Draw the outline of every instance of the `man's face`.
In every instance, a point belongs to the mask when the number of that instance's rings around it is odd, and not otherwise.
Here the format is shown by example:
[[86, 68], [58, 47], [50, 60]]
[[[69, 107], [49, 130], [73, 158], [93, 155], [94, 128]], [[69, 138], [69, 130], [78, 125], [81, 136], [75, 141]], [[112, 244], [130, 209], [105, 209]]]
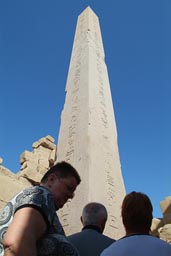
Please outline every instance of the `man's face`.
[[75, 178], [76, 177], [71, 176], [71, 177], [64, 178], [60, 178], [58, 177], [54, 174], [53, 174], [49, 177], [50, 183], [50, 190], [52, 193], [54, 198], [55, 206], [56, 210], [63, 207], [64, 205], [68, 200], [68, 199], [72, 199], [74, 196], [74, 191], [75, 191], [77, 186], [77, 182]]

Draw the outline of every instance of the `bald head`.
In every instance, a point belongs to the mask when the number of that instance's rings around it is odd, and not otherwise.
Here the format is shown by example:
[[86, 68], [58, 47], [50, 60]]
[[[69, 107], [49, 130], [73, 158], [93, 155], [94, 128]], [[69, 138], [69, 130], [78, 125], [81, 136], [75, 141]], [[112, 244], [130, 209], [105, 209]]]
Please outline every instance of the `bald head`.
[[90, 225], [98, 226], [101, 230], [103, 232], [105, 225], [108, 216], [107, 211], [104, 205], [100, 204], [102, 203], [90, 202], [92, 203], [89, 203], [83, 208], [82, 215], [81, 219], [83, 226]]

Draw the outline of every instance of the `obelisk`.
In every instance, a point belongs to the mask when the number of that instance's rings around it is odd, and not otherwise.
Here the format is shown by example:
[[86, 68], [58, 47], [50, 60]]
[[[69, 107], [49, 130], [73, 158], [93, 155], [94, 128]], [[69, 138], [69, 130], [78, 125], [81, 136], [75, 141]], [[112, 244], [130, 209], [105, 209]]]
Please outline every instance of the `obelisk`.
[[75, 198], [62, 209], [59, 214], [66, 234], [71, 234], [81, 230], [81, 226], [80, 217], [83, 206], [89, 202], [95, 201], [103, 203], [106, 207], [108, 211], [108, 219], [104, 233], [111, 237], [118, 238], [124, 234], [124, 231], [121, 219], [121, 205], [125, 192], [118, 149], [116, 124], [114, 114], [107, 68], [105, 62], [105, 56], [98, 18], [91, 8], [87, 7], [79, 16], [78, 18], [68, 75], [66, 86], [66, 95], [64, 107], [61, 117], [61, 122], [58, 140], [57, 151], [57, 162], [64, 160], [72, 164], [78, 171], [81, 177], [82, 181], [77, 190]]

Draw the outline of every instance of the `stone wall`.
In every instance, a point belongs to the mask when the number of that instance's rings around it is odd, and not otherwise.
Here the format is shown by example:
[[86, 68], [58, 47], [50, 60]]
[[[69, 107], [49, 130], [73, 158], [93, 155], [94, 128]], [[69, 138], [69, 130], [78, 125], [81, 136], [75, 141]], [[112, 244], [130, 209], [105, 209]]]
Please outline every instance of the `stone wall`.
[[30, 182], [27, 181], [27, 184], [22, 182], [17, 179], [15, 173], [14, 175], [11, 171], [4, 167], [0, 165], [0, 209], [4, 208], [3, 207], [8, 201], [11, 198], [21, 190], [31, 185]]
[[154, 218], [152, 223], [151, 232], [152, 230], [152, 235], [154, 235], [170, 243], [171, 243], [171, 196], [169, 196], [164, 199], [164, 200], [160, 202], [160, 205], [163, 217], [162, 219], [158, 219]]
[[[0, 158], [0, 211], [4, 206], [9, 200], [11, 198], [20, 191], [25, 188], [34, 185], [39, 184], [40, 181], [45, 172], [53, 165], [56, 159], [56, 152], [57, 148], [55, 144], [55, 140], [49, 135], [42, 138], [32, 144], [33, 149], [31, 152], [26, 150], [20, 155], [20, 161], [21, 167], [18, 173], [16, 175], [2, 165], [4, 159]], [[169, 196], [159, 203], [162, 211], [163, 217], [164, 218], [160, 219], [154, 218], [152, 224], [151, 231], [152, 235], [156, 236], [170, 243], [171, 243], [171, 196]]]
[[48, 136], [42, 138], [32, 144], [32, 148], [33, 148], [32, 152], [25, 150], [20, 156], [20, 161], [21, 167], [18, 173], [15, 174], [2, 165], [3, 161], [1, 157], [0, 159], [0, 209], [4, 208], [3, 207], [8, 201], [11, 198], [20, 191], [25, 188], [39, 183], [42, 177], [47, 170], [55, 163], [56, 148], [55, 139], [48, 135]]
[[159, 231], [159, 237], [164, 240], [170, 243], [171, 243], [171, 196], [169, 196], [165, 198], [166, 199], [162, 201], [161, 200], [160, 205], [163, 215], [163, 226], [159, 228], [158, 233]]

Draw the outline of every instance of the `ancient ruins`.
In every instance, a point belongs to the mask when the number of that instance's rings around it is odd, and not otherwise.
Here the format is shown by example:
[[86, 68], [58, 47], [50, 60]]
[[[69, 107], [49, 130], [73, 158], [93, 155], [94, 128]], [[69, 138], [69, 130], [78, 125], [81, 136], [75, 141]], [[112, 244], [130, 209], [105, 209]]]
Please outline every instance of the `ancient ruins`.
[[[50, 166], [54, 163], [55, 159], [56, 145], [53, 138], [49, 135], [40, 139], [32, 144], [33, 149], [31, 152], [26, 150], [21, 154], [20, 159], [21, 167], [19, 173], [15, 174], [8, 169], [3, 166], [3, 160], [1, 157], [0, 160], [0, 211], [8, 201], [12, 197], [21, 190], [29, 186], [39, 183], [42, 176]], [[161, 210], [164, 217], [160, 219], [154, 217], [151, 229], [152, 230], [152, 234], [170, 243], [171, 243], [171, 196], [167, 196], [160, 204]]]
[[[38, 184], [43, 174], [58, 161], [64, 160], [70, 162], [79, 172], [82, 180], [75, 197], [73, 201], [67, 203], [64, 208], [59, 211], [59, 217], [67, 235], [77, 232], [81, 229], [80, 217], [82, 208], [87, 202], [94, 201], [102, 202], [106, 206], [109, 216], [105, 230], [105, 234], [116, 239], [124, 235], [124, 230], [121, 219], [120, 207], [126, 192], [122, 175], [117, 139], [117, 132], [107, 69], [98, 16], [88, 7], [79, 15], [76, 29], [73, 47], [66, 86], [66, 97], [63, 111], [61, 117], [61, 123], [57, 147], [54, 138], [48, 135], [33, 143], [31, 152], [26, 150], [21, 154], [20, 159], [21, 169], [15, 174], [3, 166], [3, 161], [0, 157], [0, 210], [4, 206], [13, 195], [26, 187]], [[163, 219], [154, 218], [152, 225], [152, 234], [171, 243], [171, 196], [164, 199], [160, 204], [163, 215]]]

